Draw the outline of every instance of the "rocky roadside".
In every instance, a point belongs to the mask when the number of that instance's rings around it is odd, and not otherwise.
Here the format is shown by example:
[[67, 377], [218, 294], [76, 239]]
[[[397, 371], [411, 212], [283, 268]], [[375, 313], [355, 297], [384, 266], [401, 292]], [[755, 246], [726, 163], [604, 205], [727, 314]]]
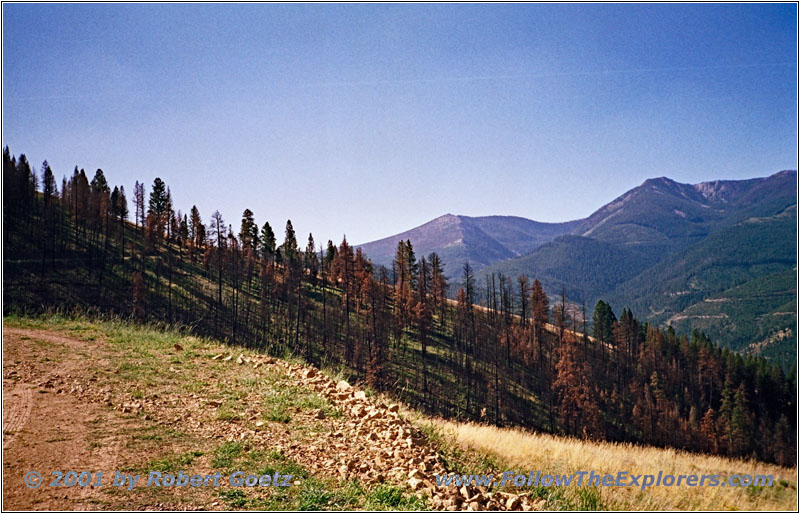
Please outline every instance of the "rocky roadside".
[[386, 404], [366, 397], [365, 392], [357, 389], [344, 381], [336, 383], [311, 366], [293, 365], [280, 361], [278, 365], [284, 366], [289, 374], [309, 385], [338, 408], [347, 414], [347, 418], [340, 430], [329, 435], [325, 445], [331, 453], [346, 454], [349, 445], [342, 440], [354, 441], [361, 447], [358, 453], [342, 460], [330, 457], [324, 461], [324, 467], [331, 472], [335, 469], [342, 478], [354, 478], [367, 482], [380, 482], [389, 478], [406, 483], [410, 489], [430, 498], [429, 506], [437, 510], [467, 510], [471, 511], [488, 510], [536, 510], [544, 500], [534, 501], [525, 494], [513, 494], [502, 491], [493, 491], [485, 487], [465, 486], [437, 486], [434, 475], [448, 473], [437, 451], [419, 430], [401, 416], [397, 404]]

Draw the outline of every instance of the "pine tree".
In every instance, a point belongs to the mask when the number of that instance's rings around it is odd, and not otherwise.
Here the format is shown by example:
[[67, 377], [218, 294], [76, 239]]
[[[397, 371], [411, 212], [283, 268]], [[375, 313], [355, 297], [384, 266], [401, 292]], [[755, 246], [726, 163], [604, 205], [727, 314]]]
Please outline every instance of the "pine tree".
[[314, 239], [312, 234], [309, 233], [307, 245], [304, 254], [305, 266], [309, 276], [312, 286], [315, 287], [319, 264], [319, 260], [316, 252]]
[[438, 254], [432, 252], [428, 257], [428, 261], [430, 265], [431, 275], [431, 280], [430, 291], [433, 301], [433, 307], [437, 310], [439, 319], [439, 324], [441, 328], [445, 328], [445, 317], [447, 310], [447, 292], [448, 284], [444, 272], [444, 266]]
[[239, 239], [241, 243], [242, 249], [249, 249], [253, 250], [257, 249], [259, 236], [258, 233], [258, 228], [254, 220], [253, 212], [249, 209], [245, 209], [242, 216], [240, 232], [239, 233]]
[[292, 265], [296, 263], [298, 258], [298, 245], [294, 229], [292, 225], [291, 220], [287, 220], [285, 231], [285, 235], [284, 242], [281, 247], [282, 249], [283, 255], [288, 265]]
[[276, 249], [276, 237], [269, 223], [265, 222], [261, 230], [261, 234], [260, 241], [261, 257], [264, 261], [273, 262], [274, 260]]
[[152, 216], [152, 222], [154, 225], [154, 234], [158, 239], [163, 233], [168, 219], [167, 212], [169, 197], [166, 186], [162, 180], [157, 177], [154, 181], [152, 190], [149, 196], [148, 211], [148, 216]]
[[204, 229], [200, 230], [203, 225], [202, 220], [198, 208], [194, 204], [190, 210], [189, 225], [189, 248], [191, 261], [194, 265], [196, 261], [196, 254], [203, 245], [205, 240]]
[[717, 453], [718, 449], [717, 439], [716, 414], [713, 408], [709, 407], [705, 413], [700, 424], [700, 431], [703, 438], [703, 449], [708, 452], [713, 453]]
[[225, 245], [224, 221], [219, 211], [215, 211], [212, 215], [212, 221], [209, 234], [216, 242], [216, 247], [214, 250], [216, 257], [216, 262], [218, 291], [214, 317], [214, 325], [215, 337], [218, 337], [219, 331], [219, 319], [223, 305], [222, 300], [222, 290], [223, 282], [222, 278], [223, 270], [222, 262], [223, 252]]

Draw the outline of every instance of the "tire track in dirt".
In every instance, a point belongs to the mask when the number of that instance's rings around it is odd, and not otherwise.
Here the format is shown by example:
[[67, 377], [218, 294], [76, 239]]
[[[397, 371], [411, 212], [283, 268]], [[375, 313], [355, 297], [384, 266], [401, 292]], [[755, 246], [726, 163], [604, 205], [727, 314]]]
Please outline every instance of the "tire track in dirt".
[[30, 386], [21, 384], [15, 387], [10, 391], [4, 390], [3, 401], [3, 450], [7, 449], [18, 437], [19, 433], [26, 424], [30, 416], [33, 402], [33, 397]]

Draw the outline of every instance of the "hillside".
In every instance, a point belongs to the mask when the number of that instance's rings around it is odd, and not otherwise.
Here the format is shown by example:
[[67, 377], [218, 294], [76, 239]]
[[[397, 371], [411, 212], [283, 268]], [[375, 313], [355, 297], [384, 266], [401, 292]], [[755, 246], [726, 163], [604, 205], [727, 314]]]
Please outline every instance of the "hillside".
[[216, 212], [203, 239], [189, 234], [206, 232], [202, 221], [194, 221], [191, 232], [171, 209], [167, 186], [155, 179], [146, 212], [141, 190], [135, 205], [135, 225], [124, 220], [117, 189], [109, 187], [99, 170], [91, 182], [78, 170], [55, 197], [36, 192], [24, 159], [17, 160], [5, 152], [6, 191], [20, 191], [4, 197], [4, 314], [95, 313], [184, 328], [198, 337], [212, 337], [236, 347], [259, 350], [275, 357], [294, 355], [316, 366], [337, 369], [349, 382], [363, 381], [373, 389], [426, 413], [448, 419], [480, 421], [590, 439], [653, 445], [787, 463], [795, 447], [796, 378], [759, 357], [744, 357], [721, 349], [703, 336], [664, 331], [646, 325], [626, 311], [604, 333], [615, 333], [615, 340], [587, 338], [581, 323], [560, 315], [568, 305], [547, 304], [545, 294], [535, 291], [523, 315], [513, 301], [515, 284], [491, 281], [490, 302], [477, 309], [474, 286], [453, 302], [443, 295], [441, 275], [403, 252], [395, 283], [345, 242], [321, 254], [300, 251], [291, 223], [287, 221], [283, 245], [277, 245], [270, 224], [264, 223], [258, 239], [251, 211], [244, 210], [238, 238]]
[[[653, 448], [602, 444], [430, 418], [370, 391], [351, 386], [327, 370], [249, 350], [231, 351], [230, 346], [171, 330], [137, 326], [114, 319], [104, 321], [52, 316], [37, 318], [3, 318], [4, 360], [3, 384], [4, 508], [14, 510], [415, 510], [459, 508], [470, 510], [608, 510], [696, 509], [791, 510], [796, 508], [796, 469]], [[686, 473], [774, 475], [774, 486], [760, 488], [653, 488], [644, 493], [635, 488], [557, 487], [451, 487], [435, 485], [435, 473], [492, 474], [499, 477], [504, 469], [536, 469], [559, 474], [591, 469], [601, 472]], [[47, 479], [52, 470], [74, 469], [103, 473], [101, 487], [24, 487], [22, 476], [36, 469]], [[145, 487], [147, 476], [152, 471], [168, 474], [220, 474], [219, 486], [181, 487]], [[285, 487], [235, 487], [229, 484], [236, 470], [255, 475], [292, 476]], [[133, 488], [111, 486], [115, 471], [142, 477]]]
[[797, 335], [795, 331], [797, 311], [796, 295], [797, 269], [793, 268], [773, 274], [759, 277], [700, 301], [673, 315], [666, 322], [680, 331], [695, 329], [702, 331], [715, 340], [726, 340], [732, 349], [746, 353], [764, 356], [778, 362], [792, 362], [796, 354]]
[[627, 279], [631, 273], [638, 274], [659, 261], [661, 255], [659, 248], [646, 245], [626, 246], [618, 245], [588, 237], [567, 235], [541, 246], [526, 256], [496, 263], [484, 270], [481, 275], [495, 273], [513, 277], [524, 275], [540, 280], [548, 293], [555, 298], [563, 288], [570, 299], [577, 301], [588, 299], [587, 305], [592, 308], [594, 303]]
[[[176, 332], [137, 327], [116, 321], [96, 322], [56, 317], [44, 319], [4, 318], [3, 428], [4, 464], [3, 499], [6, 510], [93, 510], [417, 510], [445, 500], [463, 502], [456, 489], [418, 491], [409, 486], [409, 473], [446, 472], [441, 457], [419, 430], [398, 414], [397, 407], [319, 373], [316, 368], [248, 351], [234, 352], [217, 342], [200, 339]], [[207, 475], [220, 472], [221, 480], [198, 487], [147, 487], [144, 482], [151, 472]], [[102, 471], [102, 487], [50, 487], [50, 470], [92, 470], [92, 484]], [[290, 476], [285, 487], [237, 487], [231, 482], [237, 470], [260, 476]], [[133, 488], [111, 486], [115, 470], [143, 476]], [[47, 480], [37, 490], [23, 486], [22, 477], [29, 470], [38, 470]], [[486, 498], [486, 507], [503, 510], [506, 504]]]

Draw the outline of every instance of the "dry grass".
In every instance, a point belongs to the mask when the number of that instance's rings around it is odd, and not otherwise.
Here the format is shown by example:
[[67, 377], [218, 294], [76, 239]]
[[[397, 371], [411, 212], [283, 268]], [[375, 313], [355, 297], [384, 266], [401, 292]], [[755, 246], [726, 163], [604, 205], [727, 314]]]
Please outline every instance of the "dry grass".
[[487, 452], [505, 465], [519, 472], [540, 470], [544, 473], [567, 474], [578, 471], [615, 474], [619, 471], [626, 471], [632, 474], [650, 474], [657, 475], [659, 471], [676, 476], [681, 474], [714, 475], [728, 476], [733, 474], [774, 475], [773, 487], [664, 487], [650, 487], [644, 491], [634, 487], [599, 487], [603, 508], [625, 510], [773, 510], [797, 511], [797, 470], [755, 461], [746, 461], [666, 449], [620, 444], [582, 441], [576, 439], [468, 423], [457, 423], [440, 420], [427, 420], [434, 424], [441, 433], [463, 448]]

